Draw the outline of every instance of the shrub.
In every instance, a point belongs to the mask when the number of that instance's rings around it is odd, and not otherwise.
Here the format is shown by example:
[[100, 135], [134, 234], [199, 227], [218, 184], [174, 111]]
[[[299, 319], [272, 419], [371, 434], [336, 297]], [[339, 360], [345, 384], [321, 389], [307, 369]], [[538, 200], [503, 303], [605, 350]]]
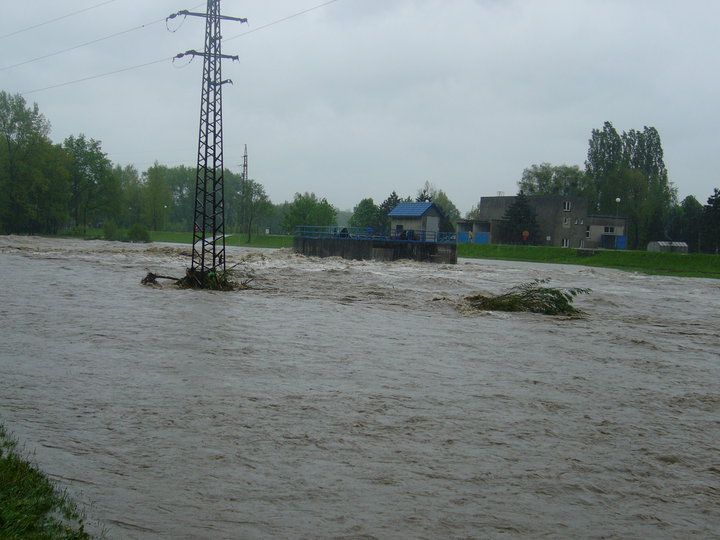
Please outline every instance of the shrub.
[[110, 240], [114, 241], [122, 239], [122, 235], [117, 225], [114, 221], [110, 220], [104, 224], [103, 231], [103, 235], [106, 240]]
[[140, 242], [145, 243], [150, 242], [150, 236], [149, 232], [146, 227], [140, 224], [135, 224], [128, 230], [127, 237], [127, 241], [132, 242]]

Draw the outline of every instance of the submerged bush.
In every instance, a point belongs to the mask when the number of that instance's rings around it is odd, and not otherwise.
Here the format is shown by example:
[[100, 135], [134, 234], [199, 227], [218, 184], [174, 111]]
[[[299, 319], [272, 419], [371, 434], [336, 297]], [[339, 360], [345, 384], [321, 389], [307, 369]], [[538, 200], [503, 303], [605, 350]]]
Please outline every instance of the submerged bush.
[[117, 241], [122, 239], [122, 233], [115, 222], [111, 220], [104, 223], [103, 230], [103, 235], [106, 240]]
[[141, 242], [146, 243], [150, 242], [150, 236], [149, 232], [146, 227], [140, 224], [135, 224], [128, 230], [127, 235], [127, 240], [130, 242]]
[[556, 288], [546, 286], [550, 279], [536, 280], [508, 289], [505, 293], [495, 296], [488, 296], [480, 294], [469, 296], [464, 299], [466, 307], [472, 310], [479, 310], [517, 312], [528, 312], [552, 315], [564, 315], [577, 316], [583, 313], [572, 305], [574, 298], [580, 294], [588, 294], [591, 289], [581, 288]]

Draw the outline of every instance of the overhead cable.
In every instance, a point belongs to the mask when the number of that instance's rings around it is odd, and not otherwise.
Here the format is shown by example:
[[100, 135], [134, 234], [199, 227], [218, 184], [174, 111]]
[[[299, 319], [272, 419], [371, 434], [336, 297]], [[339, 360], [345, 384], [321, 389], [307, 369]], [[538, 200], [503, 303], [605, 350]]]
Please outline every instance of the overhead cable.
[[[10, 65], [2, 67], [0, 67], [0, 72], [55, 56], [109, 39], [142, 29], [164, 21], [165, 17], [140, 25], [104, 36], [63, 49]], [[204, 4], [199, 4], [193, 8], [199, 7]]]
[[[115, 74], [145, 67], [163, 62], [168, 60], [172, 61], [176, 57], [168, 57], [141, 64], [135, 65], [96, 75], [73, 80], [45, 87], [29, 90], [20, 94], [25, 95], [66, 86], [108, 76]], [[329, 1], [271, 22], [244, 33], [223, 40], [226, 41], [238, 38], [254, 32], [288, 20], [339, 1], [341, 0], [329, 0]]]
[[115, 0], [105, 0], [105, 1], [83, 9], [72, 12], [62, 16], [58, 17], [14, 31], [4, 35], [0, 35], [0, 39], [2, 39], [16, 35], [42, 26], [68, 18], [73, 16], [108, 4], [117, 1]]
[[29, 90], [30, 91], [21, 92], [22, 95], [25, 95], [51, 89], [53, 89], [77, 83], [83, 82], [108, 76], [115, 74], [132, 70], [172, 60], [174, 57], [164, 57], [164, 58], [145, 63], [127, 67], [100, 74], [53, 85], [45, 87]]
[[242, 37], [246, 35], [274, 25], [279, 23], [284, 22], [293, 18], [310, 12], [321, 8], [339, 1], [341, 0], [331, 0], [315, 6], [293, 14], [271, 22], [252, 29], [237, 35], [228, 38], [224, 38], [223, 41], [225, 42]]

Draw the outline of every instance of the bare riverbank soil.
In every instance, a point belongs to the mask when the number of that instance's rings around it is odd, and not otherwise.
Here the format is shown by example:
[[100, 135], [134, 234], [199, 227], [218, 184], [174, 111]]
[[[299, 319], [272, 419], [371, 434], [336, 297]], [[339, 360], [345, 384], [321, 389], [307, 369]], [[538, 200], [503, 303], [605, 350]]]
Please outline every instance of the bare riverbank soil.
[[[0, 236], [0, 321], [0, 421], [32, 451], [41, 468], [87, 508], [88, 521], [98, 520], [112, 538], [248, 538], [267, 537], [358, 538], [612, 537], [660, 538], [713, 537], [720, 528], [720, 286], [717, 280], [650, 276], [599, 268], [463, 259], [456, 265], [304, 258], [286, 250], [228, 249], [228, 262], [254, 278], [251, 290], [228, 293], [143, 287], [139, 281], [149, 272], [181, 276], [188, 262], [186, 246]], [[520, 283], [547, 278], [553, 286], [593, 289], [574, 302], [587, 316], [578, 320], [523, 313], [465, 313], [457, 304], [470, 293], [496, 294]]]

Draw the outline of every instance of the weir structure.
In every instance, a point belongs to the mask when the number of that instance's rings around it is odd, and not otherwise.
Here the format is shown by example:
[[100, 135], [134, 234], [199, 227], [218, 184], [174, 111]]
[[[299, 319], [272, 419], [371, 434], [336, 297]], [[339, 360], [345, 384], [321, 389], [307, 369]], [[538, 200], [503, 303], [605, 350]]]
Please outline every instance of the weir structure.
[[204, 18], [206, 22], [205, 41], [204, 51], [189, 50], [174, 57], [178, 59], [186, 56], [203, 58], [203, 75], [198, 143], [194, 213], [193, 248], [192, 252], [191, 271], [202, 275], [225, 270], [225, 245], [223, 149], [222, 102], [222, 86], [233, 82], [229, 79], [222, 80], [222, 59], [239, 60], [238, 56], [221, 54], [221, 21], [226, 20], [246, 23], [248, 19], [222, 15], [220, 9], [220, 0], [207, 0], [206, 13], [199, 13], [183, 10], [167, 17], [171, 19], [180, 16], [190, 16]]
[[391, 261], [401, 259], [410, 259], [418, 261], [451, 264], [457, 264], [457, 238], [455, 233], [405, 230], [402, 234], [393, 231], [386, 233], [379, 233], [370, 228], [300, 226], [295, 229], [293, 245], [295, 252], [308, 256], [325, 257], [341, 257], [346, 259]]

